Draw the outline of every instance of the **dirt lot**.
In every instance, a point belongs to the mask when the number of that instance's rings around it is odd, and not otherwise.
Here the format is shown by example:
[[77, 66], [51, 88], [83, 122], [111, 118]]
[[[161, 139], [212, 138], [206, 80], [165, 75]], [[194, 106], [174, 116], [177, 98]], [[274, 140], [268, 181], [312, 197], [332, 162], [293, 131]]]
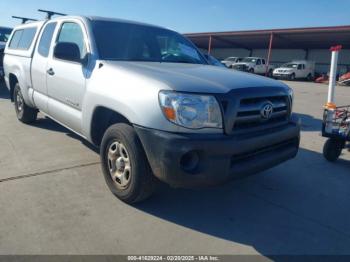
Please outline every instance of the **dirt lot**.
[[[300, 82], [287, 82], [295, 91], [295, 111], [302, 120], [302, 135], [301, 148], [297, 158], [258, 175], [219, 187], [201, 190], [175, 190], [163, 185], [152, 199], [134, 207], [123, 204], [110, 193], [101, 174], [98, 154], [94, 149], [66, 129], [43, 117], [33, 126], [27, 126], [18, 122], [4, 87], [0, 88], [0, 254], [231, 254], [262, 254], [266, 256], [274, 254], [350, 254], [350, 153], [346, 152], [336, 164], [326, 162], [321, 153], [325, 139], [319, 135], [323, 105], [326, 99], [327, 85]], [[341, 87], [337, 88], [337, 104], [350, 104], [350, 88]]]

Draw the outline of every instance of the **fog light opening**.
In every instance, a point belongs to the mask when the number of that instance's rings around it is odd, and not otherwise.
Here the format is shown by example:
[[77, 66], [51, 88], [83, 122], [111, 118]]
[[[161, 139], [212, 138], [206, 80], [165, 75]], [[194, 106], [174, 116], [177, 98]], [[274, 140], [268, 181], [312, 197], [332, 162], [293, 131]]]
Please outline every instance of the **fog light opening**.
[[198, 153], [194, 151], [192, 151], [183, 155], [180, 160], [180, 164], [183, 170], [187, 171], [188, 172], [192, 172], [196, 170], [199, 164], [200, 159]]

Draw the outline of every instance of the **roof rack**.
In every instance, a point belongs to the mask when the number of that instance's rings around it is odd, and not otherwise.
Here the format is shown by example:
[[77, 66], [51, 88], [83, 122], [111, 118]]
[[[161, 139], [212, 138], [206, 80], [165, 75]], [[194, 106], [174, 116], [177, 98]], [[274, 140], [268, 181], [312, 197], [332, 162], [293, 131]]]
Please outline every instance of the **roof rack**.
[[61, 13], [47, 10], [39, 9], [37, 10], [40, 12], [46, 13], [46, 19], [49, 20], [55, 15], [66, 16], [66, 14]]
[[28, 21], [39, 21], [36, 19], [28, 18], [26, 17], [12, 16], [12, 18], [17, 19], [18, 19], [22, 20], [22, 24], [24, 24]]

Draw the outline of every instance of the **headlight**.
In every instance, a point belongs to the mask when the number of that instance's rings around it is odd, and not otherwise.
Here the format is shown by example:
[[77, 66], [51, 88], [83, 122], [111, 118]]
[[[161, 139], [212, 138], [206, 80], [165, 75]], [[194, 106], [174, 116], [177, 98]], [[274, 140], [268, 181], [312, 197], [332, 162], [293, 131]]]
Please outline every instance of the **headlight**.
[[160, 105], [165, 117], [170, 121], [178, 125], [188, 128], [196, 129], [205, 128], [222, 128], [222, 117], [220, 107], [215, 97], [208, 95], [200, 95], [180, 93], [175, 92], [171, 91], [161, 91], [159, 94]]

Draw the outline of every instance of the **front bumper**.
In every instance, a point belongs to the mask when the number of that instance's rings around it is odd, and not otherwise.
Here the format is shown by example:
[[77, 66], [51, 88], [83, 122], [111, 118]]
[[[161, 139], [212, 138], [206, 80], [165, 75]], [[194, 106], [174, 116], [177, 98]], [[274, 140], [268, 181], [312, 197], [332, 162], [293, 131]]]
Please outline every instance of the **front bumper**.
[[172, 133], [135, 126], [136, 131], [139, 136], [144, 148], [152, 170], [156, 177], [174, 187], [189, 187], [206, 186], [219, 184], [231, 179], [249, 175], [268, 169], [296, 156], [299, 148], [300, 132], [299, 124], [295, 121], [291, 121], [288, 125], [254, 134], [237, 136], [229, 136], [222, 134], [180, 134]]
[[233, 69], [238, 71], [247, 72], [248, 72], [249, 67], [244, 65], [234, 65], [233, 63], [232, 68]]
[[273, 77], [281, 79], [288, 79], [290, 78], [292, 73], [273, 73]]

